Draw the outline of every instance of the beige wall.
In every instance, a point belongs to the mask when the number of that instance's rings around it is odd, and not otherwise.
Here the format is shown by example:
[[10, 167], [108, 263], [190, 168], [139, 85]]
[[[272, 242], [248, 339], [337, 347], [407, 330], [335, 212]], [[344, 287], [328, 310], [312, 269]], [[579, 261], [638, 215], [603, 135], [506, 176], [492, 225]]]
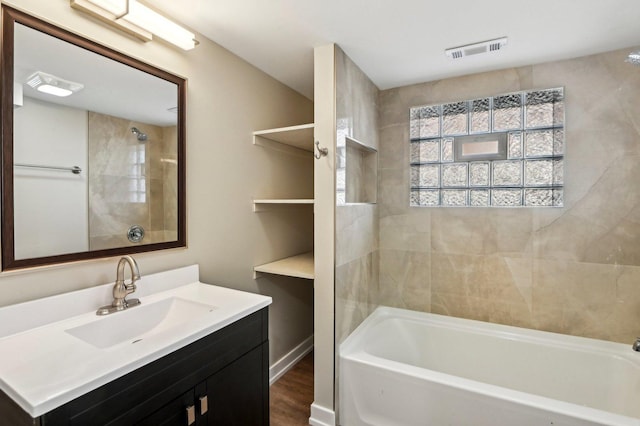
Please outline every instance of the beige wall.
[[[640, 150], [640, 69], [624, 62], [628, 49], [576, 59], [454, 78], [383, 91], [379, 97], [381, 150], [379, 175], [380, 247], [380, 304], [628, 343], [640, 333]], [[565, 86], [566, 136], [564, 208], [409, 208], [409, 136], [408, 114], [411, 106], [471, 99], [514, 91]]]
[[[156, 66], [187, 78], [187, 208], [188, 248], [135, 255], [143, 275], [194, 263], [200, 264], [202, 281], [270, 295], [275, 299], [270, 311], [271, 363], [275, 361], [313, 333], [313, 287], [305, 281], [268, 278], [252, 280], [252, 265], [312, 248], [311, 216], [266, 217], [253, 213], [251, 200], [277, 187], [284, 193], [303, 192], [299, 187], [312, 188], [312, 160], [302, 161], [290, 155], [274, 153], [252, 145], [252, 130], [312, 122], [313, 103], [296, 93], [216, 44], [199, 36], [200, 45], [187, 53], [159, 42], [141, 43], [113, 29], [104, 26], [71, 9], [67, 0], [13, 0], [4, 2]], [[113, 258], [0, 274], [0, 306], [106, 283], [114, 279], [117, 260]]]

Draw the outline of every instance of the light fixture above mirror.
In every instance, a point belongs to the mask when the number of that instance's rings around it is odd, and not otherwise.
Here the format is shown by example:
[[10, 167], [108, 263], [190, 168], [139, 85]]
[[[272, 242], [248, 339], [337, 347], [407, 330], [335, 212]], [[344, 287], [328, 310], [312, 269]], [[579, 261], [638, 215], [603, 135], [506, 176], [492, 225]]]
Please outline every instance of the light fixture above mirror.
[[155, 36], [185, 50], [192, 50], [198, 43], [195, 39], [195, 34], [136, 0], [69, 0], [72, 8], [79, 10], [99, 19], [144, 41], [150, 41]]

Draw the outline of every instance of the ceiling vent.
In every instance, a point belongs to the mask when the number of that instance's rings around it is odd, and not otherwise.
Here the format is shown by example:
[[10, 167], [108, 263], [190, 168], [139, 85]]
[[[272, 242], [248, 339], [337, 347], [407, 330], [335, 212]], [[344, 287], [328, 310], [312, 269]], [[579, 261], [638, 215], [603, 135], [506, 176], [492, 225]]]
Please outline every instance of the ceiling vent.
[[477, 43], [446, 49], [445, 54], [452, 59], [459, 59], [468, 56], [486, 53], [500, 50], [507, 44], [507, 40], [506, 36], [501, 38], [495, 39]]

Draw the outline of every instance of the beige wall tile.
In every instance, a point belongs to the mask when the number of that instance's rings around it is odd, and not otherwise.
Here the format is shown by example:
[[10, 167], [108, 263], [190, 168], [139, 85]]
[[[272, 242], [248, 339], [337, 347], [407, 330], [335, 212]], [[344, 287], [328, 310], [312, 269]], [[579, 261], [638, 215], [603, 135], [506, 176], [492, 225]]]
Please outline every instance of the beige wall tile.
[[[375, 306], [371, 304], [371, 300], [377, 300], [378, 288], [378, 258], [377, 254], [379, 230], [378, 204], [347, 204], [336, 207], [335, 253], [336, 259], [335, 282], [335, 348], [369, 315]], [[344, 136], [349, 136], [372, 148], [378, 149], [378, 89], [362, 71], [336, 46], [336, 113], [338, 134], [337, 145], [341, 147], [345, 146]], [[353, 155], [347, 155], [347, 201], [354, 201], [353, 195], [366, 196], [372, 192], [368, 187], [377, 188], [378, 183], [374, 176], [374, 182], [358, 182], [352, 179], [354, 170], [358, 165]], [[336, 379], [339, 369], [339, 360], [336, 352], [335, 365]], [[360, 170], [362, 179], [366, 179], [365, 162]]]
[[536, 260], [534, 269], [533, 304], [537, 328], [564, 333], [617, 341], [627, 343], [639, 333], [638, 326], [640, 322], [640, 288], [637, 284], [640, 277], [640, 267], [630, 266], [547, 260]]
[[379, 253], [379, 305], [391, 306], [414, 310], [425, 311], [430, 311], [430, 254], [426, 252], [419, 252], [382, 249]]
[[407, 250], [428, 253], [431, 249], [431, 215], [419, 214], [419, 209], [411, 209], [410, 213], [404, 214], [387, 216], [380, 218], [380, 228], [379, 233], [380, 249], [388, 249]]
[[381, 169], [378, 174], [379, 178], [378, 187], [378, 206], [380, 218], [392, 215], [405, 214], [414, 209], [409, 207], [409, 174], [408, 169]]
[[409, 160], [409, 144], [406, 142], [409, 140], [408, 121], [406, 123], [388, 126], [380, 129], [379, 168], [383, 169], [387, 168], [406, 169], [406, 164]]

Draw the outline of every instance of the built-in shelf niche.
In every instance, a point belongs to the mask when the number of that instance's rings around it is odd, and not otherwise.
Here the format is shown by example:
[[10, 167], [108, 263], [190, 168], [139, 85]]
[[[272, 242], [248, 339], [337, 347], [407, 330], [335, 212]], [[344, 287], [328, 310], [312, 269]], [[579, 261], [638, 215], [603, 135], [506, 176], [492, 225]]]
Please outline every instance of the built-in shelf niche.
[[[253, 144], [301, 156], [307, 158], [314, 150], [314, 123], [263, 130], [253, 132]], [[287, 276], [312, 280], [314, 279], [314, 262], [313, 251], [284, 258], [253, 267], [253, 274], [254, 280], [264, 274]], [[314, 208], [314, 198], [262, 198], [254, 199], [252, 203], [254, 212], [267, 212], [272, 211], [276, 213], [280, 210]], [[313, 233], [313, 229], [309, 229], [309, 233]]]
[[363, 203], [375, 204], [377, 201], [377, 180], [378, 158], [377, 150], [357, 140], [350, 137], [345, 137], [345, 159], [344, 164], [345, 172], [345, 200], [346, 204]]

